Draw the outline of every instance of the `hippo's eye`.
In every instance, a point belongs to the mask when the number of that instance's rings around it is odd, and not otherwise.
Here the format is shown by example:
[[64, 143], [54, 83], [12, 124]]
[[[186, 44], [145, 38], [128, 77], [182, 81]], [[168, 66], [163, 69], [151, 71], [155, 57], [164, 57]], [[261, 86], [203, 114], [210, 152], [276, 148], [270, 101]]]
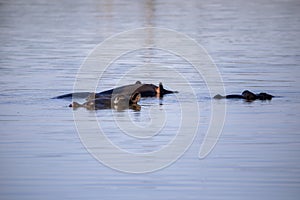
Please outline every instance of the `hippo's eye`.
[[125, 99], [126, 98], [122, 95], [115, 97], [113, 102], [114, 104], [118, 104], [123, 103], [123, 102]]
[[120, 97], [118, 95], [114, 100], [114, 104], [118, 104], [118, 103], [120, 99]]

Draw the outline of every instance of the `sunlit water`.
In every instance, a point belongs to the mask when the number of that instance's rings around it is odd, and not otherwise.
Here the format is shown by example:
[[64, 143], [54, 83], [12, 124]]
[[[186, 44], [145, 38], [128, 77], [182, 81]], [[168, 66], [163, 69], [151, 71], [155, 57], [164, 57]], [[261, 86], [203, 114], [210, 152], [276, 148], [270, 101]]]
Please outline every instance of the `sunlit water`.
[[[300, 184], [300, 137], [299, 133], [300, 83], [300, 36], [300, 5], [298, 1], [232, 1], [225, 3], [221, 1], [137, 1], [131, 4], [127, 1], [94, 1], [7, 1], [0, 3], [0, 57], [1, 81], [0, 106], [0, 157], [1, 161], [0, 182], [0, 199], [298, 199]], [[278, 96], [271, 101], [257, 101], [250, 103], [239, 100], [228, 100], [212, 101], [205, 83], [188, 62], [179, 57], [158, 49], [146, 49], [126, 54], [115, 61], [100, 82], [97, 91], [108, 89], [114, 86], [121, 80], [129, 84], [139, 81], [157, 84], [162, 81], [166, 88], [180, 91], [177, 95], [169, 95], [161, 100], [154, 98], [140, 100], [141, 111], [126, 110], [121, 112], [114, 110], [100, 110], [95, 112], [82, 109], [74, 111], [68, 107], [70, 100], [59, 100], [50, 98], [72, 91], [76, 75], [85, 58], [96, 45], [116, 33], [145, 26], [162, 27], [176, 30], [189, 36], [205, 47], [220, 71], [227, 93], [241, 93], [245, 88], [258, 93], [264, 91]], [[180, 123], [180, 104], [189, 103], [189, 99], [194, 93], [197, 98], [199, 113], [199, 127], [194, 142], [181, 158], [168, 167], [152, 173], [142, 174], [130, 174], [116, 171], [100, 163], [89, 154], [79, 139], [73, 117], [73, 112], [84, 112], [92, 118], [97, 118], [107, 136], [113, 143], [130, 152], [137, 153], [146, 153], [164, 148], [175, 135]], [[199, 149], [207, 130], [211, 115], [211, 103], [226, 103], [227, 109], [225, 125], [216, 147], [205, 159], [198, 159]], [[137, 126], [146, 127], [158, 135], [148, 140], [139, 140], [123, 133], [115, 124], [115, 120], [124, 120], [129, 118]], [[161, 130], [150, 122], [158, 116], [166, 116], [165, 128]], [[174, 69], [188, 79], [193, 92], [185, 90], [186, 82], [173, 76]]]

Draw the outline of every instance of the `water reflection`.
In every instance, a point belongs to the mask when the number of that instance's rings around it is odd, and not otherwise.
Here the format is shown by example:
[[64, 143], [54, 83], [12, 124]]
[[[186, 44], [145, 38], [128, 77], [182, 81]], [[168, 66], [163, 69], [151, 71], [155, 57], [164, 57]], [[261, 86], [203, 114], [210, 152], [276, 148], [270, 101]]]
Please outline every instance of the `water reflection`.
[[81, 104], [77, 102], [73, 102], [68, 106], [73, 108], [73, 110], [75, 110], [79, 108], [85, 108], [88, 110], [94, 110], [113, 109], [119, 111], [123, 111], [129, 109], [136, 111], [140, 111], [141, 110], [141, 106], [136, 103], [134, 104], [129, 104], [128, 101], [122, 100], [124, 102], [114, 102], [110, 99], [94, 99], [96, 100], [91, 100]]

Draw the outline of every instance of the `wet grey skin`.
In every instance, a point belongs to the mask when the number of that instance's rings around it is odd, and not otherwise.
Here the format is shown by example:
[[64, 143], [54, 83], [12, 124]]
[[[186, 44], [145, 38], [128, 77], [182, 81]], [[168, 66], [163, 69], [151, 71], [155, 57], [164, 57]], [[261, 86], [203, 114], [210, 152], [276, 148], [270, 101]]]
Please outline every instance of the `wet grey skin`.
[[219, 94], [215, 96], [214, 95], [214, 99], [225, 99], [223, 98], [230, 99], [243, 99], [247, 101], [262, 100], [271, 100], [274, 96], [267, 93], [263, 93], [255, 94], [247, 90], [244, 90], [241, 95], [235, 95], [237, 94], [223, 96]]
[[140, 93], [142, 98], [143, 97], [162, 97], [167, 94], [178, 93], [177, 91], [166, 90], [163, 86], [163, 84], [159, 82], [159, 86], [157, 86], [153, 84], [143, 84], [139, 81], [138, 81], [134, 84], [132, 84], [119, 87], [101, 92], [97, 93], [85, 92], [75, 93], [71, 93], [55, 97], [53, 98], [57, 99], [72, 98], [72, 97], [81, 98], [86, 98], [90, 99], [90, 97], [99, 98], [105, 98], [103, 97], [112, 98], [113, 93], [114, 94], [130, 94], [136, 92]]
[[73, 102], [68, 106], [74, 109], [76, 109], [82, 107], [87, 109], [90, 110], [109, 109], [123, 110], [126, 109], [140, 110], [140, 106], [137, 104], [139, 101], [141, 97], [140, 93], [136, 92], [129, 96], [125, 94], [118, 94], [113, 96], [113, 98], [107, 97], [94, 98], [94, 100], [91, 96], [90, 99], [86, 102], [82, 104], [81, 104], [77, 102]]

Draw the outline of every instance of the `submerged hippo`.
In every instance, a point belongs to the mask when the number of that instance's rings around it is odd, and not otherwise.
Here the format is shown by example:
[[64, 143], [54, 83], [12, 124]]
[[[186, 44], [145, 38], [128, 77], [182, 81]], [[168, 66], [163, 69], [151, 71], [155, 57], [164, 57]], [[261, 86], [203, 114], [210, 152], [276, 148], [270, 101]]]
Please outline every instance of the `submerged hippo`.
[[177, 91], [172, 91], [164, 89], [162, 83], [159, 83], [159, 87], [153, 84], [143, 84], [139, 81], [138, 81], [134, 84], [132, 84], [123, 86], [108, 90], [99, 93], [83, 92], [75, 93], [71, 93], [55, 97], [57, 99], [70, 98], [74, 97], [81, 98], [86, 98], [90, 99], [90, 97], [94, 98], [105, 97], [112, 97], [113, 94], [120, 94], [124, 93], [131, 94], [137, 92], [141, 94], [141, 97], [163, 97], [165, 94], [178, 93]]
[[136, 93], [134, 93], [130, 95], [125, 94], [117, 94], [112, 97], [106, 97], [104, 96], [97, 98], [92, 99], [92, 97], [86, 102], [82, 104], [80, 104], [76, 102], [72, 102], [69, 106], [74, 108], [72, 109], [76, 109], [80, 107], [83, 107], [89, 110], [106, 109], [111, 109], [122, 110], [130, 108], [136, 110], [140, 110], [140, 106], [137, 104], [141, 97], [140, 93], [134, 92]]
[[127, 85], [104, 91], [99, 93], [96, 93], [95, 96], [97, 98], [103, 96], [109, 96], [113, 94], [126, 93], [137, 92], [141, 94], [141, 97], [162, 97], [166, 94], [177, 93], [177, 91], [172, 91], [164, 89], [162, 83], [159, 83], [159, 86], [157, 86], [153, 84], [143, 84], [139, 81], [138, 80], [135, 84]]
[[231, 99], [245, 99], [247, 101], [253, 101], [258, 99], [259, 100], [270, 100], [275, 96], [269, 95], [271, 94], [263, 93], [255, 94], [247, 90], [244, 90], [241, 95], [235, 95], [237, 94], [223, 96], [219, 94], [215, 96], [214, 95], [214, 99], [224, 99], [222, 98]]
[[139, 81], [135, 82], [137, 83], [119, 87], [101, 92], [97, 93], [86, 92], [72, 93], [67, 94], [56, 97], [56, 99], [73, 98], [86, 98], [88, 102], [81, 104], [74, 102], [68, 106], [74, 108], [83, 107], [90, 109], [123, 108], [125, 109], [130, 108], [137, 110], [140, 108], [137, 104], [141, 97], [162, 97], [166, 94], [177, 93], [177, 91], [172, 91], [164, 89], [164, 88], [161, 82], [158, 86], [151, 84], [143, 84]]

